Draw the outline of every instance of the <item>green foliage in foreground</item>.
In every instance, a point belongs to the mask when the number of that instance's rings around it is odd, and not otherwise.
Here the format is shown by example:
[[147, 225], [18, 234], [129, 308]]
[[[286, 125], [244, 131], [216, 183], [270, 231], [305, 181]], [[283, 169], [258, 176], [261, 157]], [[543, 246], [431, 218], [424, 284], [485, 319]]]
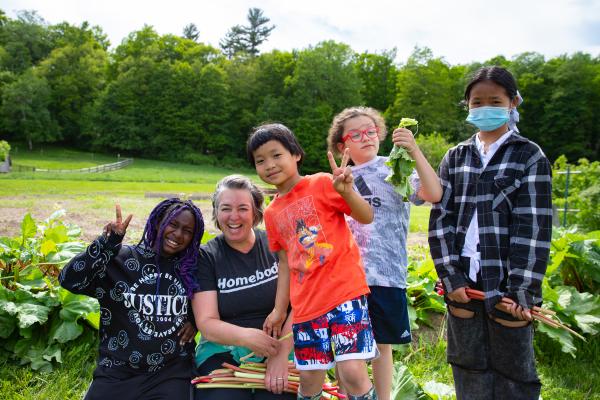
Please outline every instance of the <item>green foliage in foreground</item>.
[[[551, 244], [551, 260], [543, 284], [544, 306], [556, 312], [561, 321], [590, 336], [596, 336], [600, 330], [600, 230], [584, 234], [557, 229], [553, 233], [553, 240]], [[538, 329], [560, 344], [562, 351], [575, 357], [577, 348], [574, 341], [578, 340], [568, 333], [558, 329], [539, 324]]]
[[7, 352], [9, 357], [16, 360], [21, 365], [29, 364], [33, 370], [49, 371], [53, 370], [53, 361], [61, 362], [63, 345], [82, 334], [83, 327], [78, 320], [84, 319], [97, 329], [99, 316], [97, 302], [89, 297], [72, 294], [58, 286], [57, 277], [59, 268], [84, 249], [84, 245], [77, 238], [81, 231], [77, 228], [64, 225], [60, 219], [65, 212], [57, 212], [38, 226], [30, 215], [26, 213], [21, 226], [21, 235], [14, 238], [0, 237], [0, 337], [2, 341], [1, 352]]
[[[0, 337], [2, 341], [0, 352], [4, 357], [14, 360], [20, 365], [29, 365], [32, 369], [47, 372], [52, 371], [56, 364], [62, 362], [62, 351], [66, 343], [76, 339], [84, 332], [85, 325], [80, 321], [86, 321], [88, 326], [96, 330], [99, 326], [99, 306], [96, 299], [86, 296], [73, 294], [59, 286], [58, 275], [63, 266], [73, 257], [84, 250], [87, 245], [77, 238], [81, 233], [79, 228], [65, 225], [62, 221], [65, 212], [62, 210], [55, 213], [46, 220], [38, 225], [30, 215], [26, 214], [21, 225], [21, 234], [13, 238], [0, 236]], [[204, 242], [213, 236], [207, 232], [203, 238]]]
[[[50, 258], [60, 265], [66, 261], [68, 248], [75, 253], [74, 245], [83, 248], [83, 243], [66, 245], [62, 233], [73, 239], [78, 230], [60, 224], [61, 212], [39, 226], [27, 215], [22, 225], [22, 234], [16, 238], [2, 238], [0, 258], [6, 265], [9, 258], [23, 260], [36, 260], [38, 268], [2, 269], [2, 285], [0, 289], [0, 315], [2, 331], [12, 325], [12, 339], [2, 340], [3, 349], [0, 353], [0, 392], [8, 399], [78, 399], [85, 392], [95, 367], [96, 333], [88, 324], [80, 324], [89, 311], [82, 309], [81, 299], [74, 301], [74, 295], [60, 289], [53, 295], [56, 270], [43, 277], [39, 271], [49, 265], [43, 261], [62, 252], [65, 259]], [[414, 341], [409, 345], [397, 347], [394, 352], [395, 365], [394, 399], [453, 399], [451, 370], [445, 360], [445, 315], [441, 297], [432, 290], [436, 277], [431, 259], [426, 256], [426, 248], [414, 250], [409, 268], [409, 286], [408, 290]], [[595, 399], [600, 391], [600, 336], [588, 332], [588, 342], [572, 341], [575, 359], [565, 352], [563, 343], [550, 336], [536, 334], [535, 341], [544, 399]], [[578, 242], [590, 240], [589, 235], [583, 238], [572, 233], [554, 237], [553, 268], [549, 274], [551, 281], [557, 279], [566, 259], [580, 260], [587, 252], [577, 252]], [[46, 323], [41, 322], [45, 313], [44, 307], [51, 308]], [[569, 308], [558, 302], [564, 315]], [[581, 328], [579, 321], [575, 316], [572, 324]], [[28, 327], [20, 328], [19, 324], [31, 323]], [[577, 303], [573, 312], [581, 312]], [[29, 246], [21, 246], [25, 238]], [[65, 326], [64, 331], [54, 327]], [[5, 323], [10, 318], [14, 323]], [[582, 381], [581, 376], [589, 378]]]

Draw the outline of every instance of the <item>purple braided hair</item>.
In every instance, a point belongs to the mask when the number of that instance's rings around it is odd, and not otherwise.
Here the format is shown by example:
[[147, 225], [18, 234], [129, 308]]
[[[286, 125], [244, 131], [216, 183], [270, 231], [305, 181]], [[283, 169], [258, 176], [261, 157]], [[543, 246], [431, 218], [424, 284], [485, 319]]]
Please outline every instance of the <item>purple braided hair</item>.
[[199, 287], [194, 275], [199, 255], [199, 247], [204, 231], [204, 223], [201, 211], [195, 206], [191, 200], [183, 201], [177, 198], [170, 198], [159, 203], [152, 211], [149, 216], [141, 239], [139, 243], [149, 249], [152, 249], [158, 259], [163, 246], [163, 239], [164, 231], [171, 221], [175, 218], [182, 212], [186, 210], [190, 211], [194, 217], [195, 222], [193, 238], [190, 244], [180, 255], [179, 268], [179, 274], [186, 289], [187, 296], [191, 298], [194, 292]]

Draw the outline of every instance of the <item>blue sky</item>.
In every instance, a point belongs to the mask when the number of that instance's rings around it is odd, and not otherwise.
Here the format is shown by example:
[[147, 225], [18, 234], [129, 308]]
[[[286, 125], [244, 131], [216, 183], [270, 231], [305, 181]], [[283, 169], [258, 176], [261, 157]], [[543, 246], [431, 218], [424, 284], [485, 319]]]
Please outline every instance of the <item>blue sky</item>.
[[36, 10], [49, 24], [64, 21], [76, 24], [86, 20], [103, 28], [114, 47], [127, 35], [145, 24], [151, 25], [161, 34], [171, 33], [181, 34], [183, 27], [192, 21], [199, 28], [201, 41], [216, 46], [231, 26], [246, 23], [246, 14], [250, 7], [260, 7], [276, 26], [269, 40], [261, 48], [264, 52], [274, 48], [284, 50], [300, 49], [330, 39], [349, 44], [356, 51], [378, 51], [397, 47], [398, 62], [404, 62], [416, 45], [432, 49], [434, 55], [443, 57], [452, 64], [482, 61], [498, 55], [509, 57], [527, 51], [535, 51], [549, 57], [581, 51], [600, 57], [600, 0], [508, 0], [500, 1], [470, 0], [309, 0], [296, 1], [276, 0], [195, 0], [147, 1], [131, 0], [4, 0], [0, 7], [13, 19], [17, 10]]

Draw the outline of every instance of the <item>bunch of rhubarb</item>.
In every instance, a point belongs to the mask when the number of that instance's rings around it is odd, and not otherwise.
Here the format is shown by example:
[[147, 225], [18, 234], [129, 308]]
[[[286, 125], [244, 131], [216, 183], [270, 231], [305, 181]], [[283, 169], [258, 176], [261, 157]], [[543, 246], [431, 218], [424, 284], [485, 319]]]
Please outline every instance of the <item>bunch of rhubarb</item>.
[[[552, 327], [564, 330], [585, 341], [587, 340], [581, 335], [560, 321], [556, 316], [555, 312], [535, 305], [530, 311], [533, 318], [538, 321]], [[466, 288], [465, 292], [470, 299], [483, 301], [485, 298], [484, 292], [470, 288]], [[439, 281], [436, 286], [436, 292], [440, 295], [444, 295], [444, 289]], [[513, 300], [503, 297], [500, 301], [508, 306], [514, 304]]]
[[[266, 371], [266, 363], [245, 362], [238, 366], [227, 363], [222, 364], [223, 368], [212, 371], [210, 375], [196, 377], [192, 381], [196, 388], [201, 389], [229, 388], [236, 389], [266, 389], [264, 382]], [[294, 362], [289, 362], [288, 367], [287, 386], [284, 390], [285, 392], [297, 394], [300, 382], [299, 372], [295, 367]], [[339, 387], [328, 383], [323, 383], [323, 397], [328, 398], [336, 397], [339, 399], [346, 399], [345, 395], [338, 393]]]

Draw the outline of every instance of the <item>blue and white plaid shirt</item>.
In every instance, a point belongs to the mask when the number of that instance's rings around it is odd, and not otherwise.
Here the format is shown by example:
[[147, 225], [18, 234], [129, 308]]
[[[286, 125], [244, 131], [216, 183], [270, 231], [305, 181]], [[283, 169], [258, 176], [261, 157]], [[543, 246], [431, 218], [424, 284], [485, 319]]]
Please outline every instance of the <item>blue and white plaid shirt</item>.
[[552, 227], [551, 168], [548, 160], [536, 144], [513, 132], [497, 151], [484, 169], [474, 136], [448, 151], [440, 166], [439, 173], [443, 191], [442, 200], [433, 206], [430, 216], [429, 235], [430, 250], [438, 274], [448, 293], [467, 285], [468, 266], [461, 265], [459, 256], [464, 245], [467, 230], [476, 209], [480, 244], [482, 285], [486, 298], [486, 309], [490, 311], [503, 295], [509, 297], [528, 309], [542, 301], [541, 285], [546, 269], [549, 253]]

